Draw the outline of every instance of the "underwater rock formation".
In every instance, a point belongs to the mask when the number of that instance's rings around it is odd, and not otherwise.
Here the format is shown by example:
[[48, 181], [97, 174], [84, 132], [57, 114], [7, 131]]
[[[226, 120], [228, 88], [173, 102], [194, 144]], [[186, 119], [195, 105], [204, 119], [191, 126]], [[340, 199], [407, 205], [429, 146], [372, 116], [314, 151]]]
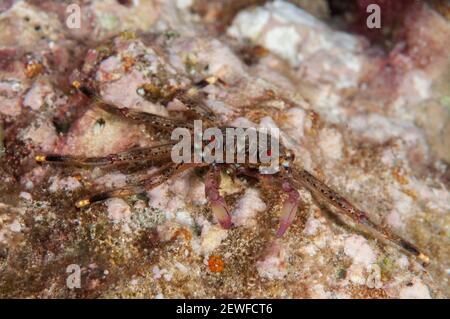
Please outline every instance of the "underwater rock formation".
[[[257, 1], [228, 10], [214, 1], [105, 1], [77, 1], [82, 11], [81, 29], [68, 29], [65, 3], [54, 1], [12, 1], [0, 9], [0, 118], [4, 134], [0, 134], [4, 148], [0, 161], [0, 297], [52, 297], [81, 298], [102, 297], [185, 298], [240, 297], [265, 298], [433, 298], [448, 297], [450, 202], [449, 182], [450, 140], [449, 50], [446, 42], [450, 35], [450, 20], [428, 3], [408, 7], [401, 39], [390, 49], [375, 46], [363, 35], [337, 29], [329, 19], [326, 0], [313, 9], [299, 1]], [[34, 157], [38, 152], [99, 156], [157, 144], [158, 133], [126, 122], [96, 107], [69, 85], [74, 80], [84, 81], [96, 88], [102, 98], [123, 107], [169, 117], [183, 108], [183, 102], [176, 99], [164, 104], [172, 86], [188, 87], [208, 77], [218, 77], [224, 84], [209, 84], [202, 88], [207, 106], [227, 125], [280, 128], [282, 143], [296, 154], [295, 161], [369, 214], [370, 218], [420, 247], [432, 260], [427, 268], [395, 246], [387, 245], [348, 226], [317, 201], [304, 189], [299, 189], [301, 204], [291, 227], [283, 237], [275, 238], [283, 195], [281, 190], [267, 188], [245, 179], [222, 176], [220, 191], [230, 206], [234, 228], [222, 229], [208, 207], [204, 192], [204, 171], [190, 170], [148, 192], [124, 198], [117, 198], [80, 210], [73, 205], [78, 198], [102, 188], [123, 187], [129, 176], [127, 172], [57, 167], [35, 164]], [[66, 267], [72, 264], [81, 266], [81, 289], [71, 289], [66, 286]], [[220, 26], [211, 22], [222, 11], [225, 17]]]

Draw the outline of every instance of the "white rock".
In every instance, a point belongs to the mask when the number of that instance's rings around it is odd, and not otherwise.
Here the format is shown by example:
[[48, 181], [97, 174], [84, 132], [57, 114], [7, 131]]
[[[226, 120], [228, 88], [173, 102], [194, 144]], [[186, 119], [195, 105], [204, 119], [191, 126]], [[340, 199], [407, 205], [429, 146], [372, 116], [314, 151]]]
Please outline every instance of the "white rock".
[[283, 278], [287, 273], [287, 266], [285, 261], [286, 255], [284, 248], [277, 242], [273, 242], [273, 243], [269, 245], [262, 259], [256, 262], [256, 266], [259, 276], [270, 280]]
[[193, 225], [193, 220], [190, 214], [186, 211], [178, 211], [176, 214], [176, 221], [182, 225], [191, 226]]
[[286, 114], [287, 123], [284, 125], [288, 126], [289, 134], [291, 137], [297, 140], [301, 139], [304, 135], [304, 128], [309, 129], [311, 126], [311, 120], [306, 116], [306, 112], [302, 109], [297, 107], [287, 109]]
[[147, 81], [140, 72], [134, 70], [124, 75], [120, 79], [113, 81], [108, 81], [107, 84], [103, 90], [103, 97], [104, 99], [117, 105], [163, 116], [167, 116], [167, 110], [163, 106], [149, 102], [142, 98], [136, 91], [139, 86], [140, 86]]
[[25, 96], [23, 103], [24, 106], [29, 107], [34, 110], [38, 110], [44, 103], [46, 96], [53, 93], [53, 91], [52, 87], [48, 83], [40, 82], [36, 82], [32, 87], [27, 93]]
[[370, 246], [365, 238], [359, 235], [352, 235], [345, 239], [344, 246], [344, 251], [346, 255], [353, 258], [354, 263], [358, 263], [363, 265], [368, 266], [376, 261], [376, 255], [374, 251]]
[[[404, 75], [401, 82], [399, 90], [399, 95], [405, 98], [404, 102], [413, 104], [418, 103], [430, 97], [431, 93], [431, 88], [432, 82], [430, 78], [422, 71], [415, 70], [411, 70]], [[405, 106], [404, 104], [400, 106]], [[403, 112], [405, 111], [403, 108]]]
[[205, 194], [205, 185], [202, 181], [197, 181], [192, 184], [189, 190], [188, 200], [189, 199], [194, 205], [202, 205], [206, 204], [207, 200]]
[[311, 286], [310, 294], [310, 298], [319, 299], [328, 299], [331, 297], [331, 293], [326, 291], [325, 290], [324, 286], [321, 284], [317, 284], [312, 287]]
[[409, 287], [405, 287], [400, 290], [399, 297], [402, 299], [431, 299], [430, 293], [428, 287], [424, 284], [418, 279], [417, 278], [413, 280], [413, 285]]
[[342, 137], [341, 133], [336, 130], [332, 129], [325, 129], [320, 132], [319, 139], [319, 145], [324, 155], [330, 159], [337, 160], [341, 159], [343, 151], [343, 144]]
[[20, 225], [19, 221], [15, 220], [9, 225], [10, 230], [13, 232], [20, 232], [21, 230], [21, 223]]
[[248, 11], [244, 10], [239, 12], [234, 21], [233, 24], [227, 31], [229, 35], [236, 38], [240, 38], [249, 39], [255, 41], [260, 35], [262, 31], [269, 19], [270, 13], [262, 7], [258, 7]]
[[161, 278], [162, 274], [161, 275], [161, 271], [158, 266], [154, 266], [152, 269], [153, 274], [153, 278], [156, 279], [157, 279]]
[[163, 276], [164, 279], [169, 282], [171, 281], [173, 276], [172, 275], [171, 273], [165, 273]]
[[258, 190], [253, 188], [248, 188], [245, 193], [242, 197], [238, 202], [236, 208], [232, 214], [232, 219], [234, 224], [238, 226], [253, 227], [256, 223], [255, 218], [257, 214], [265, 211], [267, 207], [265, 203], [261, 200], [260, 194]]
[[189, 272], [189, 269], [184, 265], [179, 262], [176, 262], [175, 265], [175, 267], [183, 273], [185, 273], [185, 274]]
[[35, 145], [39, 145], [42, 151], [47, 152], [52, 152], [58, 140], [58, 136], [56, 132], [55, 128], [53, 124], [50, 120], [38, 118], [25, 128], [19, 132], [19, 138], [22, 140], [31, 140]]
[[175, 197], [170, 198], [169, 203], [168, 201], [167, 205], [164, 210], [165, 210], [166, 216], [168, 219], [173, 218], [176, 214], [177, 212], [185, 208], [185, 202], [184, 197], [175, 196]]
[[153, 208], [161, 209], [165, 209], [169, 201], [168, 190], [168, 186], [167, 184], [163, 184], [147, 192], [147, 194], [149, 198], [149, 206]]
[[189, 8], [192, 4], [192, 0], [176, 0], [176, 6], [180, 9], [185, 9]]
[[21, 192], [19, 196], [24, 199], [30, 201], [32, 200], [32, 195], [30, 193], [26, 192]]
[[386, 218], [387, 221], [389, 225], [396, 229], [401, 229], [405, 227], [405, 224], [402, 219], [400, 215], [397, 211], [391, 211]]
[[311, 215], [308, 219], [303, 232], [307, 235], [310, 236], [311, 236], [315, 235], [322, 224], [320, 220]]
[[113, 55], [102, 61], [100, 65], [96, 75], [96, 79], [101, 82], [109, 81], [118, 79], [120, 76], [119, 72], [114, 71], [118, 71], [121, 65], [121, 61], [119, 57]]
[[123, 199], [117, 198], [111, 198], [106, 201], [106, 203], [108, 210], [108, 216], [111, 221], [115, 223], [118, 223], [124, 221], [128, 221], [131, 215], [131, 211], [130, 207]]
[[324, 23], [307, 12], [286, 1], [273, 1], [259, 7], [242, 10], [235, 18], [228, 30], [229, 35], [242, 41], [248, 39], [267, 48], [271, 52], [285, 59], [294, 67], [299, 67], [302, 77], [317, 82], [327, 82], [338, 88], [354, 87], [358, 84], [364, 60], [361, 52], [364, 42], [361, 38], [331, 29]]
[[300, 61], [299, 60], [297, 47], [299, 44], [301, 39], [295, 28], [291, 26], [289, 27], [280, 27], [274, 28], [268, 31], [264, 39], [263, 43], [266, 48], [284, 58], [290, 62], [294, 66], [298, 66]]
[[269, 130], [272, 129], [279, 129], [277, 125], [274, 121], [270, 116], [265, 116], [267, 117], [262, 118], [259, 124], [259, 128], [265, 128]]
[[258, 126], [257, 125], [249, 120], [243, 117], [238, 117], [229, 124], [233, 127], [247, 128], [252, 127], [254, 128]]
[[302, 250], [307, 254], [310, 256], [315, 256], [317, 252], [317, 251], [316, 247], [312, 244], [308, 244], [310, 245], [306, 245]]
[[228, 235], [227, 230], [223, 229], [218, 225], [212, 225], [205, 223], [202, 229], [201, 238], [201, 254], [208, 255], [218, 247], [221, 243]]
[[357, 263], [353, 263], [347, 270], [347, 272], [346, 279], [347, 279], [356, 284], [358, 284], [362, 285], [366, 284], [365, 267], [361, 264]]
[[204, 49], [197, 51], [198, 63], [208, 63], [209, 67], [209, 73], [213, 74], [226, 82], [231, 80], [237, 76], [241, 77], [246, 76], [245, 67], [242, 62], [234, 53], [230, 48], [217, 39], [214, 39], [206, 43], [203, 43]]
[[181, 197], [186, 197], [189, 191], [190, 186], [190, 182], [188, 177], [186, 176], [181, 177], [183, 178], [178, 178], [171, 180], [170, 189], [172, 193], [176, 194], [176, 196]]
[[119, 188], [125, 186], [127, 183], [127, 179], [126, 175], [123, 174], [118, 172], [113, 172], [115, 173], [111, 173], [104, 175], [96, 180], [96, 184], [97, 183], [104, 185], [109, 188]]
[[213, 112], [217, 114], [230, 115], [233, 113], [232, 109], [223, 102], [222, 101], [214, 100], [207, 100], [207, 104], [209, 108], [210, 107]]
[[403, 269], [407, 269], [407, 268], [409, 265], [409, 261], [407, 257], [408, 256], [402, 255], [404, 256], [399, 257], [396, 262], [397, 266]]
[[61, 178], [59, 177], [51, 177], [50, 180], [53, 183], [48, 187], [49, 191], [53, 193], [61, 190], [68, 191], [72, 191], [80, 187], [81, 187], [81, 185], [79, 181], [76, 178], [68, 176], [70, 177]]

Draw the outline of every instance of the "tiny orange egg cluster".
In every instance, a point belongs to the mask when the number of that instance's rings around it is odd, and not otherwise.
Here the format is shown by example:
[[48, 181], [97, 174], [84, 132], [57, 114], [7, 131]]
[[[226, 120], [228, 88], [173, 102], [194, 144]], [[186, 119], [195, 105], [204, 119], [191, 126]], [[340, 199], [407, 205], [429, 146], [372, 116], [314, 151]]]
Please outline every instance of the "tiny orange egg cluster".
[[208, 266], [211, 272], [222, 272], [224, 269], [224, 262], [221, 256], [213, 255], [211, 257], [210, 255], [208, 262]]

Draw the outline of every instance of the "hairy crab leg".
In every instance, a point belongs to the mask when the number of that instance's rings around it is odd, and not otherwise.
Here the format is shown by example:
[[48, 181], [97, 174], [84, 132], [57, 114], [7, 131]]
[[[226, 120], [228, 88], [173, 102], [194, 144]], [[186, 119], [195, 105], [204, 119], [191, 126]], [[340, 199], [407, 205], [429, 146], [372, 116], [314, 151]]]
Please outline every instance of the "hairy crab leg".
[[75, 207], [80, 208], [85, 207], [94, 203], [103, 201], [113, 197], [124, 197], [132, 195], [141, 193], [145, 190], [143, 187], [135, 186], [130, 186], [122, 188], [103, 192], [100, 192], [86, 198], [83, 198], [75, 202]]
[[35, 156], [35, 161], [41, 164], [45, 163], [75, 166], [79, 167], [108, 166], [119, 164], [125, 164], [133, 162], [141, 162], [146, 163], [146, 166], [164, 163], [170, 160], [171, 152], [173, 145], [177, 142], [169, 142], [165, 143], [143, 148], [137, 148], [115, 154], [110, 154], [105, 156], [95, 157], [88, 157], [67, 155], [55, 154], [39, 154]]
[[72, 85], [86, 96], [94, 101], [96, 106], [109, 113], [129, 120], [147, 125], [151, 128], [171, 133], [175, 128], [184, 128], [193, 129], [193, 124], [172, 119], [158, 115], [150, 113], [134, 110], [124, 107], [121, 108], [104, 100], [90, 88], [75, 81]]
[[201, 117], [203, 120], [207, 120], [212, 123], [217, 122], [218, 119], [216, 115], [211, 109], [210, 107], [206, 105], [204, 97], [200, 90], [207, 86], [212, 84], [219, 83], [225, 86], [225, 82], [220, 79], [216, 77], [211, 76], [206, 78], [199, 81], [191, 88], [176, 95], [176, 98], [184, 104], [188, 109], [190, 111]]
[[292, 223], [295, 217], [299, 205], [300, 199], [300, 195], [298, 191], [294, 188], [293, 188], [289, 182], [283, 182], [282, 187], [283, 191], [288, 192], [288, 197], [283, 204], [281, 214], [280, 221], [280, 225], [278, 230], [276, 234], [277, 237], [281, 237]]
[[89, 197], [78, 200], [75, 205], [77, 208], [81, 208], [97, 202], [103, 201], [109, 198], [116, 197], [124, 197], [150, 190], [162, 184], [168, 180], [190, 168], [194, 167], [194, 164], [178, 164], [170, 163], [155, 171], [146, 176], [142, 176], [131, 182], [131, 185], [118, 189], [97, 193]]
[[291, 182], [296, 186], [299, 184], [305, 187], [318, 197], [337, 209], [341, 213], [349, 217], [358, 224], [364, 226], [370, 230], [373, 230], [384, 239], [396, 244], [419, 259], [425, 264], [430, 263], [430, 258], [419, 250], [416, 246], [397, 235], [394, 234], [384, 227], [381, 226], [374, 223], [368, 218], [367, 214], [354, 206], [344, 198], [320, 181], [307, 171], [302, 169], [300, 170], [294, 169], [289, 171], [291, 174]]
[[205, 193], [206, 197], [210, 203], [212, 212], [216, 217], [221, 226], [225, 229], [231, 228], [232, 224], [231, 219], [231, 215], [224, 199], [219, 193], [220, 183], [220, 167], [213, 165], [209, 170], [206, 175], [205, 180]]
[[[120, 116], [133, 121], [149, 125], [149, 126], [166, 132], [170, 132], [177, 128], [186, 128], [192, 130], [193, 126], [191, 123], [179, 121], [154, 114], [132, 110], [125, 107], [120, 108], [113, 104], [105, 101], [100, 97], [91, 89], [78, 83], [74, 84], [74, 86], [83, 93], [83, 94], [97, 102], [97, 106], [106, 111], [112, 114]], [[211, 123], [217, 122], [217, 117], [213, 111], [206, 104], [203, 97], [200, 93], [200, 89], [208, 85], [218, 82], [224, 85], [223, 81], [214, 77], [210, 77], [198, 82], [191, 88], [186, 90], [182, 90], [173, 96], [183, 103], [187, 107], [190, 112], [192, 112], [202, 119]]]
[[170, 133], [177, 128], [185, 128], [191, 130], [193, 129], [193, 124], [189, 122], [179, 121], [165, 117], [154, 114], [133, 110], [125, 107], [121, 108], [118, 107], [113, 104], [97, 99], [96, 100], [96, 106], [111, 114], [119, 116], [129, 120], [147, 125], [151, 128], [159, 130]]
[[[88, 97], [98, 102], [100, 107], [106, 111], [136, 121], [149, 124], [164, 130], [171, 130], [177, 127], [186, 127], [192, 129], [191, 125], [153, 114], [131, 110], [128, 108], [119, 108], [113, 104], [105, 101], [90, 88], [82, 85], [78, 82], [76, 82], [72, 85]], [[222, 80], [215, 77], [208, 77], [196, 83], [189, 89], [181, 89], [172, 96], [171, 100], [176, 98], [180, 101], [187, 107], [189, 111], [194, 113], [201, 118], [214, 122], [218, 119], [215, 114], [206, 104], [200, 90], [201, 89], [208, 85], [218, 83], [225, 84]]]

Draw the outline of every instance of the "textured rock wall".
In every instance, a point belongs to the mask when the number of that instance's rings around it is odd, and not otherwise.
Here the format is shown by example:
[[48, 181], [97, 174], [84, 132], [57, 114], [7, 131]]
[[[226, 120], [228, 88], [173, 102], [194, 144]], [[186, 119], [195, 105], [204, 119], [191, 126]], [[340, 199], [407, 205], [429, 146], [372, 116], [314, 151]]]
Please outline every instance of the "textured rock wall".
[[[68, 29], [65, 24], [65, 3], [54, 1], [12, 1], [0, 9], [0, 108], [5, 152], [0, 160], [0, 297], [142, 297], [146, 298], [201, 297], [324, 298], [411, 298], [448, 297], [450, 201], [449, 184], [449, 53], [446, 42], [450, 34], [449, 19], [427, 4], [413, 5], [405, 15], [404, 37], [388, 52], [376, 48], [364, 37], [336, 29], [330, 21], [326, 2], [310, 7], [301, 1], [255, 1], [248, 5], [225, 6], [222, 2], [186, 1], [81, 1], [82, 29]], [[224, 231], [212, 216], [204, 194], [204, 171], [192, 170], [144, 194], [115, 199], [81, 210], [74, 208], [74, 200], [95, 190], [124, 186], [130, 178], [129, 172], [37, 166], [32, 157], [40, 151], [91, 156], [120, 152], [134, 146], [150, 146], [160, 141], [157, 132], [124, 121], [95, 107], [69, 87], [70, 81], [81, 77], [99, 89], [101, 97], [118, 105], [170, 117], [184, 106], [176, 99], [166, 106], [157, 99], [148, 98], [142, 87], [149, 84], [163, 92], [173, 86], [187, 87], [211, 75], [224, 81], [203, 87], [207, 104], [225, 124], [246, 127], [280, 127], [283, 144], [295, 152], [297, 165], [302, 166], [362, 208], [373, 220], [415, 243], [431, 257], [431, 263], [425, 270], [417, 261], [394, 246], [385, 245], [344, 224], [303, 189], [299, 189], [302, 203], [291, 228], [283, 238], [275, 239], [283, 192], [247, 179], [222, 178], [221, 191], [230, 206], [235, 227]], [[66, 285], [66, 267], [72, 263], [82, 267], [81, 289], [69, 290]]]

